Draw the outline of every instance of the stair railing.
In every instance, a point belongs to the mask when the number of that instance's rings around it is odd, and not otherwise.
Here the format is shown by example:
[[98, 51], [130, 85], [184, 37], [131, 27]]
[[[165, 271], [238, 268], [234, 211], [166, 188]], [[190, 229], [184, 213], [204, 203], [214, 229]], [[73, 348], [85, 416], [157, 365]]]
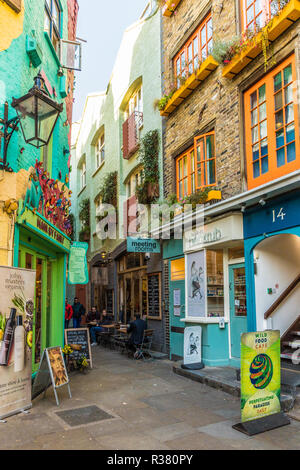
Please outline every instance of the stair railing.
[[300, 274], [297, 275], [297, 276], [275, 301], [269, 308], [265, 313], [264, 316], [265, 319], [268, 319], [279, 306], [288, 296], [293, 290], [300, 282]]

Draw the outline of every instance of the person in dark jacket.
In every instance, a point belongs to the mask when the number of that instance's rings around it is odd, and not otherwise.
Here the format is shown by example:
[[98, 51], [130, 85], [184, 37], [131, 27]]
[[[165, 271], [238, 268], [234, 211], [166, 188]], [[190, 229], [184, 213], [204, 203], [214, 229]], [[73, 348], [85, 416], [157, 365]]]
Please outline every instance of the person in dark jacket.
[[140, 314], [136, 314], [135, 317], [135, 321], [131, 322], [128, 327], [127, 329], [127, 333], [131, 333], [130, 339], [128, 341], [128, 348], [133, 351], [135, 352], [137, 350], [137, 346], [141, 344], [142, 344], [144, 332], [146, 329], [146, 322], [142, 319]]
[[101, 320], [101, 317], [100, 312], [98, 312], [95, 306], [93, 306], [91, 311], [87, 314], [86, 320], [88, 323], [91, 322], [97, 321], [97, 322]]
[[76, 296], [74, 299], [73, 307], [72, 305], [73, 311], [73, 327], [76, 328], [80, 328], [81, 321], [81, 317], [85, 315], [85, 310], [84, 306], [80, 303], [78, 298]]

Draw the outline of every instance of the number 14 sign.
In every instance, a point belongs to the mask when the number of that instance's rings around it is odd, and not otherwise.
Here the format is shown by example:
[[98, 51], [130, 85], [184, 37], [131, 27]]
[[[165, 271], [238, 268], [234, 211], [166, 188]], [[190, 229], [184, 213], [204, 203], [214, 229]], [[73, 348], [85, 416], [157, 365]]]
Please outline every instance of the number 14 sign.
[[275, 209], [272, 212], [273, 219], [273, 223], [275, 223], [277, 220], [278, 219], [284, 220], [286, 216], [286, 212], [285, 214], [284, 209], [282, 206], [279, 211]]

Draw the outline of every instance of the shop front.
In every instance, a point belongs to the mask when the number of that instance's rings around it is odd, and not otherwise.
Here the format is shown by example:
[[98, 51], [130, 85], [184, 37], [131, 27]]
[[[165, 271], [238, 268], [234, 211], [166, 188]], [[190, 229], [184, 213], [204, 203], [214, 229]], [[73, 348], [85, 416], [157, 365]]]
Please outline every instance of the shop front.
[[299, 211], [300, 197], [300, 190], [296, 190], [275, 198], [264, 200], [248, 209], [244, 215], [245, 251], [247, 292], [248, 304], [248, 331], [262, 331], [266, 329], [280, 330], [282, 338], [299, 318], [300, 291], [298, 282], [300, 261], [300, 215]]
[[71, 244], [70, 239], [60, 230], [39, 213], [27, 207], [22, 211], [23, 203], [21, 202], [15, 228], [14, 259], [14, 267], [36, 270], [35, 303], [33, 323], [32, 352], [32, 372], [37, 371], [42, 352], [47, 346], [64, 346], [64, 308], [66, 291], [67, 259]]
[[207, 366], [238, 365], [240, 357], [240, 333], [247, 331], [247, 315], [245, 273], [243, 238], [243, 219], [241, 213], [233, 213], [206, 224], [203, 229], [196, 229], [186, 233], [183, 241], [182, 256], [178, 250], [176, 258], [169, 259], [170, 305], [170, 353], [171, 359], [180, 359], [183, 355], [184, 328], [190, 326], [202, 326], [202, 351], [203, 361]]

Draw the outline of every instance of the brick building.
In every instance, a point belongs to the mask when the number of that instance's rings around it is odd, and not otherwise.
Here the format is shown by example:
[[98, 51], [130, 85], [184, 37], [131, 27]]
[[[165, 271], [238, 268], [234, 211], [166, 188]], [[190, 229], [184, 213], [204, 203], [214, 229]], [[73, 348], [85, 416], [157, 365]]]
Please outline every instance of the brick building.
[[[233, 0], [183, 0], [174, 2], [166, 1], [163, 10], [163, 82], [165, 94], [161, 102], [162, 114], [165, 118], [164, 151], [164, 195], [176, 194], [178, 200], [189, 200], [187, 196], [211, 190], [220, 190], [222, 201], [206, 199], [203, 229], [190, 230], [183, 241], [174, 239], [164, 242], [164, 293], [168, 335], [167, 342], [171, 358], [178, 359], [183, 356], [184, 327], [202, 326], [202, 358], [207, 365], [238, 365], [240, 353], [240, 333], [268, 326], [260, 318], [280, 294], [287, 281], [276, 282], [281, 267], [279, 262], [273, 279], [267, 266], [261, 276], [259, 299], [255, 302], [255, 291], [258, 287], [254, 249], [258, 240], [244, 243], [244, 221], [247, 237], [252, 238], [259, 234], [263, 239], [264, 229], [249, 230], [249, 226], [258, 208], [267, 211], [262, 219], [272, 212], [270, 204], [276, 195], [280, 221], [280, 197], [298, 187], [299, 157], [299, 104], [297, 100], [297, 78], [299, 81], [299, 29], [300, 1], [279, 1], [248, 2]], [[293, 312], [287, 322], [280, 321], [280, 309], [276, 313], [273, 324], [284, 334], [296, 317], [297, 292], [291, 304]], [[299, 240], [291, 233], [286, 242], [295, 257]], [[261, 256], [273, 250], [273, 262], [279, 242], [274, 240], [274, 246], [270, 243]], [[271, 295], [266, 293], [269, 283], [280, 286]], [[300, 223], [294, 218], [285, 229]], [[173, 229], [181, 222], [175, 218], [171, 225]], [[274, 233], [274, 227], [267, 230]]]

